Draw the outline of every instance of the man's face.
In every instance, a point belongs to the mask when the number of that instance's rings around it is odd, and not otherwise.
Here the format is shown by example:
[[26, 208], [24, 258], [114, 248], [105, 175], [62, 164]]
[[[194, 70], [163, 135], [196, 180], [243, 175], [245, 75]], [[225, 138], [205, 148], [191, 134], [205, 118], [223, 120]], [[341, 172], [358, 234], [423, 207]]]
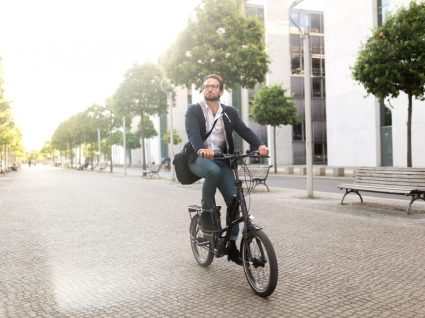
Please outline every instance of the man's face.
[[220, 89], [220, 85], [219, 81], [213, 78], [208, 78], [204, 83], [203, 88], [204, 86], [203, 91], [204, 97], [206, 101], [218, 101], [223, 93]]

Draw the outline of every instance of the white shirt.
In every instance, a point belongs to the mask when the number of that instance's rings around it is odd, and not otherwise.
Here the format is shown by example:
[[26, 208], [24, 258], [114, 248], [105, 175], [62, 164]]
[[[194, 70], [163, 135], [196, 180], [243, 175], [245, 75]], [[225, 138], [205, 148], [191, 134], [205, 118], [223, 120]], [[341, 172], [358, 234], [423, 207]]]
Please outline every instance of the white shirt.
[[206, 122], [206, 132], [209, 132], [214, 123], [215, 120], [217, 120], [213, 130], [210, 135], [204, 143], [205, 148], [210, 149], [214, 151], [223, 151], [225, 147], [226, 141], [224, 127], [223, 119], [222, 118], [223, 114], [223, 110], [220, 104], [215, 116], [211, 109], [207, 105], [205, 101], [202, 101], [200, 104], [202, 108]]

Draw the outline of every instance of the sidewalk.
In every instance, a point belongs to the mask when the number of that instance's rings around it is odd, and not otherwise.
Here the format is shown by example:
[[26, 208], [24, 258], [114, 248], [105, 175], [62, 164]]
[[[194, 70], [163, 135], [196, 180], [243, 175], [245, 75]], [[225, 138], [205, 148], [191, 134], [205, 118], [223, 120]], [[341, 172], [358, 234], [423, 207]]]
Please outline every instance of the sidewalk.
[[[313, 171], [314, 177], [341, 177], [352, 178], [356, 169], [355, 167], [332, 167], [320, 165], [313, 165]], [[277, 174], [274, 173], [274, 169], [273, 166], [270, 170], [270, 175], [297, 175], [301, 176], [306, 175], [306, 165], [291, 165], [289, 166], [279, 166], [277, 169]], [[142, 175], [142, 168], [136, 167], [126, 167], [127, 175]], [[160, 173], [159, 171], [160, 176], [166, 178], [171, 176], [171, 171], [161, 168]], [[124, 174], [124, 166], [113, 166], [113, 173]], [[107, 169], [100, 171], [103, 172], [109, 172], [109, 168], [105, 168]]]
[[[134, 177], [124, 177], [118, 173], [110, 174], [37, 166], [0, 178], [0, 193], [6, 194], [0, 204], [2, 219], [0, 226], [0, 317], [16, 318], [25, 317], [56, 318], [66, 317], [107, 318], [137, 317], [150, 318], [175, 317], [216, 317], [224, 314], [233, 317], [303, 318], [346, 317], [400, 318], [425, 317], [425, 251], [425, 214], [404, 215], [404, 204], [399, 201], [377, 199], [374, 205], [352, 203], [341, 207], [339, 194], [316, 192], [316, 199], [307, 199], [305, 191], [275, 188], [253, 192], [248, 203], [255, 223], [262, 227], [273, 243], [279, 264], [279, 281], [275, 293], [267, 300], [255, 296], [248, 285], [242, 268], [219, 257], [208, 268], [198, 267], [190, 249], [187, 206], [199, 202], [202, 183], [184, 186], [164, 178], [143, 178], [135, 171]], [[218, 194], [218, 204], [224, 203]]]

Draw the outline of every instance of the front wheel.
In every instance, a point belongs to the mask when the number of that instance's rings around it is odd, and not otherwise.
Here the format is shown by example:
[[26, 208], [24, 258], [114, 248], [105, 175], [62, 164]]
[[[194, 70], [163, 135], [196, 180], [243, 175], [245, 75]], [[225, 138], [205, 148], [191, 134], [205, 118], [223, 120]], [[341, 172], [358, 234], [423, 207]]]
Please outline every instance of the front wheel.
[[250, 233], [247, 238], [243, 239], [241, 243], [241, 253], [245, 275], [251, 287], [256, 294], [262, 297], [267, 297], [273, 293], [276, 287], [278, 278], [278, 268], [276, 255], [273, 247], [267, 235], [261, 230], [255, 230]]
[[198, 222], [199, 215], [197, 214], [191, 218], [190, 231], [190, 239], [192, 251], [196, 261], [200, 266], [204, 267], [208, 267], [212, 262], [214, 258], [212, 242], [212, 235], [204, 233], [200, 228]]

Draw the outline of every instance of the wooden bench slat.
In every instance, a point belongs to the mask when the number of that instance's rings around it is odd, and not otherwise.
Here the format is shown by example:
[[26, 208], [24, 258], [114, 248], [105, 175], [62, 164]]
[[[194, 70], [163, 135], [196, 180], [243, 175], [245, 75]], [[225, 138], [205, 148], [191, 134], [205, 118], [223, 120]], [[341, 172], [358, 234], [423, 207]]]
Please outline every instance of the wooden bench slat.
[[397, 181], [389, 182], [373, 180], [364, 180], [360, 182], [358, 181], [354, 182], [357, 184], [370, 184], [383, 185], [387, 185], [392, 186], [390, 185], [405, 186], [410, 186], [420, 188], [425, 188], [425, 184], [421, 183], [413, 182]]
[[352, 192], [356, 193], [360, 198], [363, 203], [363, 200], [359, 192], [360, 191], [405, 195], [413, 196], [406, 213], [409, 213], [410, 207], [415, 200], [420, 199], [425, 200], [425, 168], [408, 168], [386, 167], [360, 167], [355, 173], [354, 183], [340, 184], [336, 187], [347, 190], [341, 201], [341, 205], [346, 195]]
[[371, 187], [354, 187], [356, 186], [350, 187], [351, 186], [347, 187], [339, 187], [341, 188], [350, 189], [359, 191], [374, 192], [382, 193], [395, 194], [400, 194], [407, 195], [416, 189], [391, 188], [387, 188]]

